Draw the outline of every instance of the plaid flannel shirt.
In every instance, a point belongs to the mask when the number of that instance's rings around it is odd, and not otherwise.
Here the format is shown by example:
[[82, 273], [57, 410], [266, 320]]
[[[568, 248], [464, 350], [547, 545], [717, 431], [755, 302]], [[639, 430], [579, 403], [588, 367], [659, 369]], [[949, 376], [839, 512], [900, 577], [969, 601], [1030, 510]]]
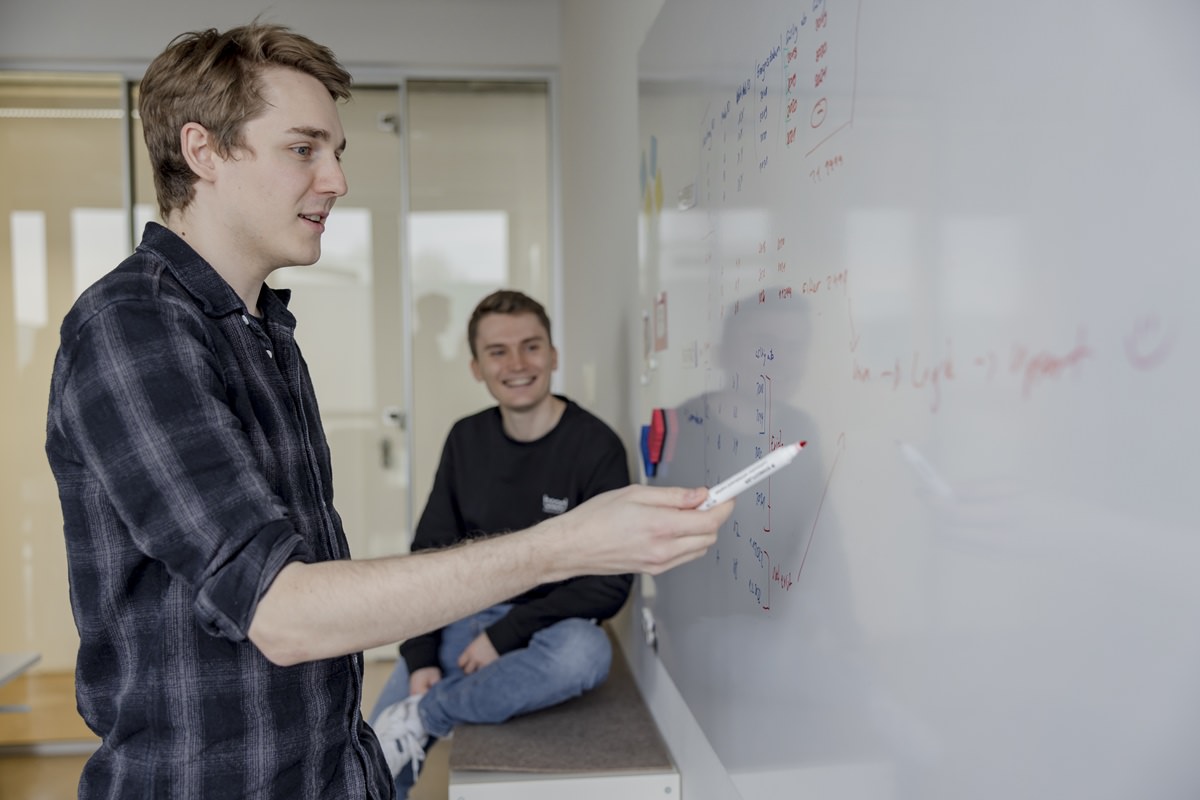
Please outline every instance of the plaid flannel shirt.
[[285, 563], [349, 558], [342, 522], [333, 508], [330, 457], [308, 370], [293, 337], [295, 320], [286, 307], [289, 294], [264, 287], [260, 300], [262, 320], [251, 318], [233, 289], [188, 244], [164, 227], [150, 223], [135, 254], [82, 294], [65, 319], [52, 379], [46, 449], [62, 503], [73, 613], [81, 639], [76, 669], [78, 709], [103, 742], [82, 773], [80, 798], [387, 798], [393, 786], [376, 739], [361, 717], [362, 663], [358, 655], [282, 667], [271, 664], [246, 636], [258, 602]]

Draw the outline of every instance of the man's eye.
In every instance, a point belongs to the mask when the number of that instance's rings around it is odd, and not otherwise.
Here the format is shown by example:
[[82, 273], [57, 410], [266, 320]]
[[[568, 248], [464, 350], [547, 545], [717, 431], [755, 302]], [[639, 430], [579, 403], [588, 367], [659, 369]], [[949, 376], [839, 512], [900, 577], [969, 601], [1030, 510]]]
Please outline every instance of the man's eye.
[[312, 147], [305, 145], [301, 145], [292, 148], [294, 152], [303, 157], [306, 157], [310, 155], [312, 151]]

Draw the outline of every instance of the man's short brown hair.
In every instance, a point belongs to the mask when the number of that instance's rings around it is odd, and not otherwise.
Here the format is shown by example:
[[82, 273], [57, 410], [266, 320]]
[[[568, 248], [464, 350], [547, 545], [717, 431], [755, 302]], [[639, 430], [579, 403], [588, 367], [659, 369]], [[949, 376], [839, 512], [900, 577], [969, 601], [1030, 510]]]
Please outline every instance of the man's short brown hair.
[[467, 336], [472, 357], [477, 358], [475, 339], [481, 319], [492, 314], [503, 314], [512, 315], [526, 313], [533, 313], [545, 329], [548, 342], [553, 347], [550, 320], [542, 304], [522, 292], [514, 290], [497, 290], [481, 300], [472, 313], [468, 323]]
[[182, 156], [180, 134], [185, 123], [200, 123], [214, 136], [216, 153], [224, 157], [244, 146], [243, 135], [245, 124], [264, 112], [262, 73], [268, 67], [285, 67], [308, 74], [320, 81], [336, 101], [350, 96], [351, 76], [338, 61], [331, 50], [283, 26], [256, 22], [223, 32], [213, 29], [185, 33], [175, 37], [163, 52], [152, 61], [140, 84], [139, 110], [154, 177], [159, 210], [164, 220], [171, 211], [184, 209], [193, 200], [196, 177]]

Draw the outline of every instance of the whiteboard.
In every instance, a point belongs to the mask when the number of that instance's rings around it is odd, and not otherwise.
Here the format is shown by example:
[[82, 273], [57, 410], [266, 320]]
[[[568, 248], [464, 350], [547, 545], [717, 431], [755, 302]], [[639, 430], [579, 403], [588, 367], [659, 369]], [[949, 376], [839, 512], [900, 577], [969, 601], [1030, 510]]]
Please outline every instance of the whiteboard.
[[667, 0], [638, 55], [641, 180], [639, 243], [642, 356], [637, 371], [641, 420], [662, 407], [669, 421], [664, 457], [651, 483], [711, 486], [787, 441], [809, 441], [798, 460], [741, 498], [706, 557], [659, 578], [645, 603], [657, 623], [659, 658], [742, 798], [1192, 798], [1200, 796], [1200, 466], [1200, 5], [1190, 0], [1072, 0], [1014, 6], [980, 0], [891, 2], [880, 0]]

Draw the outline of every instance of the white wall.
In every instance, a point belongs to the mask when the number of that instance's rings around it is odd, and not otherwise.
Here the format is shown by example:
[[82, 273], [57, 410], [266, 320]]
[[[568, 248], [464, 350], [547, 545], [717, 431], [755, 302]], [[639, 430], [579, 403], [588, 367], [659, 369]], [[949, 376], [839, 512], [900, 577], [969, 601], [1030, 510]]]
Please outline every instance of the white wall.
[[565, 347], [564, 376], [566, 391], [618, 429], [632, 451], [637, 426], [630, 418], [628, 342], [637, 269], [636, 234], [638, 204], [637, 51], [661, 2], [626, 0], [598, 3], [587, 0], [563, 0], [560, 123], [564, 262], [562, 338]]
[[[641, 323], [637, 283], [637, 217], [639, 209], [637, 75], [638, 51], [662, 4], [662, 0], [563, 0], [561, 83], [561, 127], [564, 267], [563, 295], [564, 319], [556, 322], [568, 352], [565, 358], [565, 389], [619, 429], [637, 469], [637, 433], [645, 420], [632, 418], [636, 408], [633, 365], [640, 359]], [[727, 800], [738, 795], [700, 728], [654, 651], [642, 640], [637, 597], [614, 622], [630, 666], [682, 775], [684, 796], [691, 800]]]

